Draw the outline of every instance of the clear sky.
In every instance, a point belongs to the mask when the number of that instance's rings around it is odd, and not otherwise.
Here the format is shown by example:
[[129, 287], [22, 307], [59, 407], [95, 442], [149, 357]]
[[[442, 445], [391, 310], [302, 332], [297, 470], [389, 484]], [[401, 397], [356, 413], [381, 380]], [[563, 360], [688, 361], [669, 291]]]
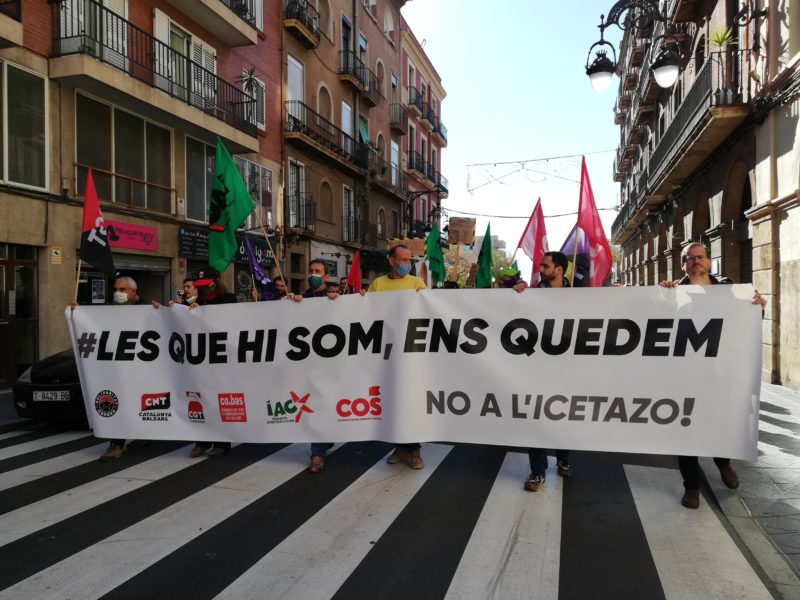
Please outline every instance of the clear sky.
[[[585, 156], [598, 209], [618, 206], [619, 185], [613, 181], [613, 165], [620, 132], [612, 117], [619, 79], [615, 77], [605, 94], [594, 93], [584, 70], [589, 46], [599, 39], [599, 18], [614, 4], [613, 0], [582, 0], [578, 2], [545, 2], [541, 0], [506, 0], [500, 3], [477, 0], [410, 0], [401, 11], [441, 78], [447, 96], [442, 105], [442, 120], [448, 131], [448, 147], [442, 151], [442, 174], [449, 180], [449, 198], [442, 203], [452, 216], [468, 216], [455, 211], [497, 216], [477, 217], [477, 233], [481, 236], [490, 220], [492, 233], [505, 240], [509, 254], [513, 252], [537, 200], [541, 196], [550, 248], [557, 251], [577, 220], [576, 215], [554, 216], [578, 211], [581, 154]], [[532, 263], [521, 252], [517, 255], [524, 278], [529, 278]], [[608, 236], [616, 211], [599, 210]], [[606, 30], [606, 38], [617, 46], [622, 34], [615, 26]], [[491, 163], [480, 167], [467, 166], [476, 163]]]

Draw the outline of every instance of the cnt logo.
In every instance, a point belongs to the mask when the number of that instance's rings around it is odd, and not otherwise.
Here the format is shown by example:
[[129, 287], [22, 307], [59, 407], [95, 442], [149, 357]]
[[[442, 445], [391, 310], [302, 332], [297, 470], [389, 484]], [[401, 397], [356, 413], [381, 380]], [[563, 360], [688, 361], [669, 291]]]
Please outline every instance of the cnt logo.
[[369, 386], [367, 397], [359, 397], [352, 400], [348, 399], [342, 399], [337, 402], [336, 406], [336, 410], [340, 421], [381, 420], [382, 411], [380, 386]]
[[198, 392], [190, 391], [186, 391], [185, 394], [188, 400], [188, 419], [192, 422], [205, 423], [204, 408], [201, 399], [201, 394]]
[[234, 392], [236, 393], [218, 393], [218, 403], [221, 420], [223, 422], [247, 422], [245, 397], [244, 393]]
[[143, 394], [141, 397], [141, 410], [139, 413], [140, 418], [146, 422], [166, 422], [173, 416], [169, 410], [171, 406], [170, 392], [161, 392], [163, 393]]
[[290, 391], [290, 399], [275, 402], [267, 401], [268, 424], [299, 422], [303, 413], [314, 413], [314, 410], [310, 408], [307, 404], [310, 398], [310, 393], [307, 393], [301, 397], [293, 391]]
[[118, 398], [114, 392], [106, 389], [98, 393], [95, 398], [95, 408], [97, 413], [101, 416], [107, 418], [113, 416], [117, 411], [119, 407], [119, 402]]

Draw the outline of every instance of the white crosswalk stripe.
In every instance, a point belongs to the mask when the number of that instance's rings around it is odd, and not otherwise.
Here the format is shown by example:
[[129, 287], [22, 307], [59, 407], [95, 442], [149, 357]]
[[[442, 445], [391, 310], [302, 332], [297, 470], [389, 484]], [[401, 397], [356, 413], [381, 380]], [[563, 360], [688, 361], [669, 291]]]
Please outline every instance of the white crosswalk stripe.
[[[242, 530], [234, 515], [261, 514], [279, 488], [287, 488], [284, 500], [312, 496], [325, 480], [330, 491], [313, 510], [295, 512], [291, 524], [276, 532], [271, 546], [256, 546], [238, 572], [220, 575], [222, 582], [203, 598], [229, 600], [266, 597], [306, 600], [338, 597], [346, 582], [377, 546], [406, 508], [426, 489], [439, 490], [438, 484], [455, 475], [446, 466], [465, 464], [465, 445], [424, 444], [425, 469], [418, 471], [386, 464], [383, 446], [373, 445], [357, 468], [347, 471], [349, 480], [332, 489], [330, 476], [358, 450], [335, 452], [323, 476], [306, 475], [309, 451], [307, 444], [249, 450], [202, 466], [207, 459], [190, 459], [187, 447], [154, 446], [132, 466], [106, 471], [94, 464], [105, 445], [100, 443], [51, 457], [0, 474], [0, 495], [8, 512], [0, 515], [0, 565], [15, 564], [8, 548], [24, 548], [37, 562], [45, 530], [66, 523], [91, 523], [92, 511], [103, 505], [103, 525], [78, 548], [62, 541], [61, 554], [18, 575], [7, 569], [0, 599], [98, 598], [124, 588], [146, 570], [167, 565], [178, 555], [190, 564], [195, 558], [194, 541], [217, 529], [216, 541]], [[566, 532], [562, 528], [569, 487], [556, 473], [551, 457], [546, 486], [538, 492], [525, 492], [522, 484], [528, 471], [527, 454], [519, 451], [488, 454], [476, 447], [479, 455], [496, 457], [475, 481], [485, 481], [485, 490], [462, 528], [464, 535], [440, 592], [447, 600], [476, 599], [557, 599], [565, 594], [560, 580]], [[641, 551], [652, 555], [653, 575], [666, 600], [721, 599], [765, 599], [773, 597], [724, 524], [705, 501], [696, 511], [683, 509], [679, 504], [680, 477], [675, 469], [629, 464], [616, 465], [619, 481], [627, 481], [627, 520], [640, 525]], [[198, 482], [194, 488], [174, 495], [150, 511], [133, 512], [122, 524], [113, 509], [129, 501], [128, 494], [143, 503], [174, 479]], [[24, 455], [87, 436], [87, 432], [64, 432], [10, 445], [0, 451], [0, 459], [26, 460]], [[16, 487], [26, 484], [27, 493], [61, 474], [78, 470], [82, 479], [66, 490], [70, 480], [60, 477], [55, 484], [59, 491], [47, 497], [49, 487], [42, 488], [35, 500], [24, 506], [13, 495]], [[460, 498], [455, 496], [436, 510], [458, 510]], [[237, 467], [235, 457], [252, 457]], [[591, 501], [579, 510], [593, 511]], [[198, 464], [200, 471], [184, 471]]]

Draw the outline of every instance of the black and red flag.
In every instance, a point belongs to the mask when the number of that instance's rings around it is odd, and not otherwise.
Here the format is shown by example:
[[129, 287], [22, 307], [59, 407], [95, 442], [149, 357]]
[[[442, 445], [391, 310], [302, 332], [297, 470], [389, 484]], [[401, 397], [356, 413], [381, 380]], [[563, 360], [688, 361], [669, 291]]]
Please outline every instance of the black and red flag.
[[100, 209], [91, 169], [89, 167], [87, 175], [84, 198], [81, 240], [79, 255], [80, 259], [86, 262], [107, 275], [111, 278], [115, 278], [115, 270], [106, 227]]

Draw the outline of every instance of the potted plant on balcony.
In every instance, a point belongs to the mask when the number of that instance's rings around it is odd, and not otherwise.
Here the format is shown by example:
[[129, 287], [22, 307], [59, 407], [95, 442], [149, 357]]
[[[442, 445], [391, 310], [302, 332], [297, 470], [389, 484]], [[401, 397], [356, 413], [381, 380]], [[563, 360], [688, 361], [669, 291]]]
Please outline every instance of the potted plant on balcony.
[[[255, 75], [255, 67], [251, 66], [250, 68], [244, 68], [241, 76], [236, 78], [236, 82], [242, 85], [242, 90], [254, 99], [256, 95], [256, 89], [259, 83]], [[249, 123], [253, 123], [254, 108], [252, 103], [248, 103], [247, 113], [245, 119]]]
[[735, 92], [730, 86], [731, 77], [730, 72], [733, 61], [731, 60], [732, 54], [728, 52], [732, 47], [738, 45], [738, 40], [734, 35], [730, 27], [711, 32], [711, 37], [710, 44], [717, 49], [719, 56], [720, 69], [718, 77], [718, 81], [720, 84], [714, 94], [717, 105], [732, 104]]

